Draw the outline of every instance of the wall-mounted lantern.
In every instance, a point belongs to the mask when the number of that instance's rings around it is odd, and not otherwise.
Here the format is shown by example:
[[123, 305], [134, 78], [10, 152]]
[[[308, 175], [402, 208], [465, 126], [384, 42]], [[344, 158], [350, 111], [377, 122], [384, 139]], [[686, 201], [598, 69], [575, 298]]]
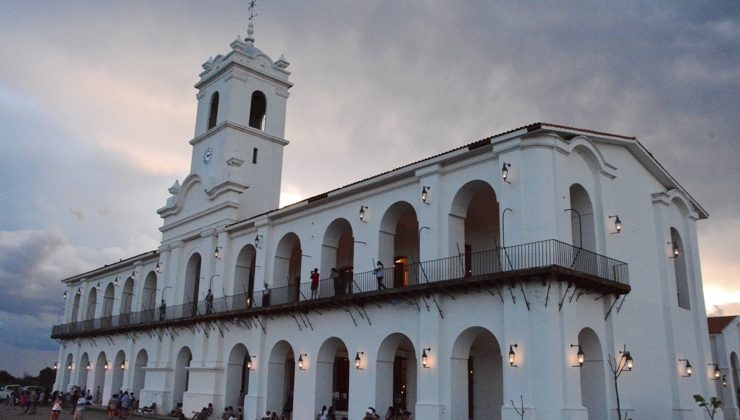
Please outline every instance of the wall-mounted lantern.
[[714, 368], [713, 372], [713, 376], [712, 380], [719, 380], [721, 377], [722, 376], [720, 368], [719, 369], [718, 364], [714, 363], [709, 363], [708, 366], [713, 366]]
[[256, 358], [256, 354], [255, 356], [247, 355], [247, 369], [249, 370], [253, 370], [253, 364], [252, 357]]
[[133, 271], [130, 277], [131, 277], [131, 279], [135, 281], [136, 275], [136, 271]]
[[156, 273], [160, 273], [162, 269], [163, 265], [162, 263], [158, 261], [155, 268]]
[[95, 286], [97, 292], [100, 292], [101, 288], [100, 282], [98, 282], [96, 286], [96, 288]]
[[671, 257], [669, 258], [676, 258], [678, 257], [680, 253], [680, 249], [678, 245], [674, 241], [670, 241], [666, 243], [669, 245], [671, 245]]
[[65, 301], [68, 297], [67, 291], [65, 290], [63, 294], [63, 299], [65, 299]]
[[361, 205], [359, 212], [359, 217], [361, 222], [365, 222], [366, 224], [367, 212], [368, 206]]
[[428, 356], [426, 352], [428, 351], [431, 352], [431, 348], [430, 347], [428, 348], [424, 348], [423, 351], [421, 359], [421, 361], [423, 368], [429, 368], [428, 365]]
[[508, 361], [511, 367], [519, 367], [515, 363], [516, 354], [513, 348], [518, 348], [518, 344], [514, 344], [510, 345], [510, 348], [508, 354]]
[[693, 368], [688, 359], [678, 359], [679, 362], [685, 362], [685, 366], [684, 367], [685, 371], [685, 375], [681, 375], [681, 377], [691, 377], [693, 372]]
[[217, 246], [214, 251], [214, 256], [216, 259], [220, 259], [221, 255], [222, 248], [221, 246]]
[[262, 249], [262, 241], [263, 235], [259, 234], [258, 233], [255, 237], [254, 244], [255, 248], [260, 249]]
[[723, 387], [727, 387], [728, 385], [727, 379], [727, 375], [723, 375], [722, 378], [722, 383]]
[[431, 188], [432, 187], [427, 186], [423, 186], [421, 194], [421, 198], [422, 202], [428, 205], [430, 204], [429, 201], [430, 197], [429, 196]]
[[107, 360], [106, 360], [104, 365], [104, 369], [107, 370], [111, 369], [110, 368], [110, 362]]
[[126, 368], [126, 362], [125, 360], [121, 363], [120, 368], [121, 370], [125, 370]]
[[608, 216], [609, 220], [610, 219], [614, 218], [614, 227], [615, 231], [610, 233], [614, 234], [618, 234], [621, 233], [622, 227], [622, 223], [618, 215], [613, 215], [615, 216]]
[[502, 168], [502, 177], [503, 181], [510, 184], [510, 181], [508, 181], [509, 175], [509, 169], [511, 166], [511, 164], [509, 163], [504, 162]]
[[573, 367], [582, 367], [585, 362], [585, 354], [582, 349], [582, 346], [579, 344], [570, 344], [571, 349], [572, 348], [578, 348], [577, 354], [577, 358], [578, 366], [574, 365]]
[[364, 355], [364, 352], [357, 352], [354, 361], [356, 369], [361, 370], [362, 370], [361, 363], [362, 360], [360, 354]]
[[57, 370], [58, 368], [58, 362], [55, 361], [52, 367], [53, 370]]
[[119, 286], [119, 283], [118, 276], [116, 276], [114, 280], [114, 286], [117, 286], [115, 287]]
[[67, 367], [67, 369], [71, 371], [73, 367], [73, 363], [71, 362], [70, 362]]
[[303, 358], [305, 355], [306, 359], [308, 355], [306, 354], [301, 354], [299, 355], [298, 364], [298, 368], [301, 370], [305, 370], [304, 367], [304, 360]]
[[86, 370], [89, 371], [91, 370], [91, 364], [89, 361], [86, 366]]
[[81, 288], [78, 288], [77, 292], [76, 290], [76, 296], [80, 296], [81, 294]]

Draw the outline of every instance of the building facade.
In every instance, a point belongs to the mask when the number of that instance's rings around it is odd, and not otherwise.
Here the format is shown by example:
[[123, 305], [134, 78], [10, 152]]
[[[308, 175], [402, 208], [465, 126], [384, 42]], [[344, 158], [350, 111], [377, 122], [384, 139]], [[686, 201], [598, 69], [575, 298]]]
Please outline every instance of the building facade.
[[[275, 61], [255, 47], [251, 24], [246, 38], [233, 41], [230, 52], [205, 62], [196, 87], [198, 103], [190, 175], [170, 188], [166, 205], [157, 211], [163, 219], [161, 248], [66, 279], [65, 323], [54, 327], [52, 336], [60, 341], [56, 390], [74, 385], [100, 391], [104, 401], [122, 388], [135, 393], [144, 406], [155, 402], [162, 413], [182, 402], [186, 415], [212, 402], [217, 409], [243, 405], [246, 419], [258, 418], [266, 411], [288, 412], [296, 420], [313, 419], [322, 406], [331, 406], [351, 419], [360, 419], [369, 405], [383, 414], [388, 406], [409, 409], [416, 419], [516, 419], [523, 408], [527, 419], [616, 419], [618, 391], [620, 412], [636, 419], [701, 419], [703, 414], [693, 401], [692, 394], [716, 394], [702, 289], [696, 223], [708, 215], [635, 138], [539, 122], [486, 138], [278, 209], [287, 99], [291, 85], [285, 57]], [[309, 276], [317, 268], [320, 280], [314, 289]]]

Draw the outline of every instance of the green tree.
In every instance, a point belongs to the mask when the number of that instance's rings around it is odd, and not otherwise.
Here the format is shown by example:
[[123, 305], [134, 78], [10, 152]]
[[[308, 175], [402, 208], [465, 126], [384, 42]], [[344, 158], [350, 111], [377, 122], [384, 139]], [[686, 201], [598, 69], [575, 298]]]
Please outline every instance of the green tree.
[[717, 411], [721, 405], [721, 401], [716, 397], [711, 397], [708, 403], [703, 396], [696, 393], [693, 397], [700, 407], [704, 408], [711, 419], [713, 420], [715, 416]]

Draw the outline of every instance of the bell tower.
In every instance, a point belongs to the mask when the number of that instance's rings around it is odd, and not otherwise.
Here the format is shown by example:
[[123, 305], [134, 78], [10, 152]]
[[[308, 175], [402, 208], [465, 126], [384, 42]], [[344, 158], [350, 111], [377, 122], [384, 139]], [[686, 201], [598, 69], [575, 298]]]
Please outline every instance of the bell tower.
[[165, 235], [169, 225], [193, 221], [195, 227], [222, 224], [244, 219], [277, 208], [279, 204], [283, 149], [289, 142], [284, 139], [286, 106], [292, 84], [289, 80], [288, 61], [282, 56], [275, 62], [255, 46], [254, 26], [251, 16], [246, 38], [239, 36], [230, 44], [231, 50], [225, 55], [220, 54], [207, 60], [196, 84], [198, 102], [194, 137], [190, 142], [192, 152], [190, 173], [181, 185], [177, 182], [170, 189], [172, 196], [158, 212], [165, 221], [161, 229]]

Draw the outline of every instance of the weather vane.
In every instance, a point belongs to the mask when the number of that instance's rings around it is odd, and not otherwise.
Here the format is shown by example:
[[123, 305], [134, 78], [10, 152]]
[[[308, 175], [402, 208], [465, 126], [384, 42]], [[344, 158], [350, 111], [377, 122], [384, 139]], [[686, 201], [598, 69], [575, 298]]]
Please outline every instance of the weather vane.
[[255, 14], [254, 11], [256, 4], [256, 0], [251, 0], [249, 3], [249, 11], [250, 15], [249, 17], [249, 21], [252, 22], [254, 17], [258, 16], [258, 14]]

